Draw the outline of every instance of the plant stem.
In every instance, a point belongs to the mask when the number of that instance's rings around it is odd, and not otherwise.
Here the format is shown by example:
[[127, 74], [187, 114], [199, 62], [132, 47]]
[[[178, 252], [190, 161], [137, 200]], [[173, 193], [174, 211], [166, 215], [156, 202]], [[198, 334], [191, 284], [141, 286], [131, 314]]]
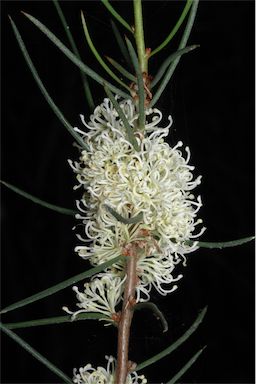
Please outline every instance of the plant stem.
[[130, 244], [127, 249], [128, 253], [126, 268], [127, 280], [126, 278], [125, 287], [123, 305], [120, 320], [118, 326], [118, 341], [117, 364], [116, 371], [115, 384], [122, 384], [126, 383], [127, 376], [129, 372], [128, 350], [129, 346], [130, 328], [132, 320], [134, 309], [135, 301], [135, 297], [136, 277], [137, 279], [136, 270], [137, 259], [136, 250], [136, 244]]
[[148, 56], [146, 55], [144, 39], [143, 22], [142, 9], [141, 0], [133, 0], [134, 8], [135, 30], [135, 34], [134, 32], [137, 49], [138, 57], [140, 65], [141, 71], [147, 73], [148, 71]]

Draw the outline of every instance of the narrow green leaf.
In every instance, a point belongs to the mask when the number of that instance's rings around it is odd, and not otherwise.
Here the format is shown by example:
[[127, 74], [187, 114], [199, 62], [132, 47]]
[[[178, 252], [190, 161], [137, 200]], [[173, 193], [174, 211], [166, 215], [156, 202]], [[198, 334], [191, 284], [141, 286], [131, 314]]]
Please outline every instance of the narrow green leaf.
[[143, 217], [143, 213], [139, 213], [139, 214], [133, 217], [129, 218], [125, 218], [121, 215], [119, 214], [113, 209], [107, 205], [105, 204], [106, 209], [119, 221], [125, 224], [135, 224], [141, 221], [142, 221]]
[[172, 379], [167, 382], [167, 384], [175, 384], [184, 374], [195, 362], [201, 354], [206, 347], [205, 345], [204, 347], [197, 352], [181, 369], [180, 371], [176, 373], [176, 374]]
[[[70, 44], [72, 48], [74, 54], [81, 60], [81, 56], [80, 55], [73, 37], [65, 17], [59, 4], [58, 0], [53, 0], [53, 2], [65, 31]], [[88, 81], [87, 77], [80, 69], [80, 74], [81, 76], [85, 94], [88, 105], [91, 111], [95, 108], [95, 107], [92, 95]]]
[[27, 199], [32, 201], [37, 204], [38, 204], [47, 208], [58, 212], [63, 214], [68, 215], [75, 216], [76, 213], [78, 213], [78, 211], [73, 210], [51, 204], [40, 199], [14, 186], [13, 185], [1, 180], [0, 179], [0, 183], [1, 183], [16, 193]]
[[145, 361], [137, 366], [136, 371], [140, 370], [154, 363], [173, 352], [175, 350], [183, 343], [195, 332], [199, 325], [202, 321], [206, 313], [207, 309], [207, 307], [205, 307], [200, 313], [194, 322], [191, 326], [183, 335], [167, 348], [162, 351], [151, 358]]
[[38, 74], [30, 57], [20, 34], [13, 20], [9, 17], [10, 21], [16, 38], [23, 55], [36, 82], [43, 95], [51, 108], [56, 115], [64, 126], [80, 145], [87, 150], [90, 148], [85, 144], [83, 140], [74, 130], [70, 123], [66, 119], [62, 113], [56, 105], [48, 93]]
[[124, 125], [127, 135], [129, 141], [133, 146], [136, 151], [139, 151], [139, 147], [131, 127], [124, 113], [109, 88], [105, 85], [104, 88], [106, 93], [108, 97], [111, 101], [118, 114]]
[[[235, 240], [224, 242], [198, 242], [198, 246], [204, 248], [216, 249], [216, 248], [220, 249], [228, 247], [232, 247], [244, 244], [251, 241], [255, 239], [255, 236], [252, 236], [248, 237]], [[195, 243], [192, 241], [187, 242], [190, 244], [191, 244]]]
[[137, 78], [138, 86], [139, 106], [139, 125], [140, 129], [144, 130], [145, 124], [145, 99], [144, 86], [143, 75], [142, 75], [138, 59], [135, 51], [132, 44], [128, 38], [126, 36], [126, 41], [128, 49], [132, 62], [134, 66]]
[[99, 63], [110, 76], [122, 86], [128, 90], [129, 92], [130, 90], [129, 86], [128, 86], [116, 76], [114, 72], [108, 67], [96, 49], [94, 45], [90, 36], [86, 22], [84, 16], [83, 12], [81, 10], [81, 14], [82, 24], [86, 40], [92, 52]]
[[113, 16], [118, 21], [129, 31], [132, 33], [133, 33], [132, 29], [128, 23], [118, 14], [109, 2], [108, 0], [101, 0], [102, 2], [109, 11]]
[[113, 59], [107, 56], [105, 56], [108, 61], [124, 76], [128, 79], [132, 81], [132, 82], [136, 82], [137, 80], [135, 76], [130, 73], [123, 67]]
[[26, 342], [21, 338], [13, 332], [5, 327], [1, 322], [0, 325], [0, 329], [11, 338], [16, 342], [28, 352], [36, 359], [39, 361], [66, 383], [72, 384], [74, 382], [67, 375], [54, 365], [47, 359], [43, 356]]
[[127, 99], [131, 98], [131, 96], [113, 85], [100, 76], [94, 71], [86, 65], [71, 52], [53, 33], [45, 26], [38, 20], [32, 16], [26, 13], [22, 12], [28, 19], [58, 47], [68, 58], [84, 72], [89, 76], [102, 85], [105, 84], [114, 92]]
[[51, 287], [31, 296], [26, 298], [11, 305], [3, 309], [0, 313], [6, 313], [15, 309], [22, 307], [39, 300], [51, 295], [72, 285], [82, 280], [90, 277], [104, 270], [116, 262], [120, 260], [124, 256], [119, 256], [97, 266], [87, 271], [81, 273], [66, 280]]
[[114, 34], [121, 52], [125, 60], [125, 61], [130, 68], [132, 68], [132, 65], [128, 50], [123, 38], [116, 25], [113, 20], [111, 20], [111, 24], [113, 31]]
[[175, 35], [181, 26], [191, 6], [193, 2], [193, 0], [187, 0], [186, 4], [177, 22], [169, 34], [163, 42], [155, 49], [151, 52], [150, 57], [150, 58], [157, 53], [163, 49], [171, 40]]
[[27, 321], [10, 323], [5, 323], [4, 326], [9, 329], [16, 329], [33, 327], [38, 326], [51, 325], [65, 323], [73, 323], [78, 320], [96, 320], [105, 319], [103, 318], [109, 319], [108, 317], [102, 314], [98, 313], [81, 313], [76, 316], [75, 320], [71, 320], [71, 316], [70, 315], [54, 317], [48, 318], [31, 320]]
[[[171, 78], [173, 73], [174, 73], [175, 69], [179, 62], [181, 56], [179, 56], [171, 63], [160, 85], [151, 102], [149, 106], [153, 107], [160, 97]], [[193, 0], [193, 4], [192, 5], [187, 23], [181, 40], [179, 46], [179, 50], [185, 48], [193, 26], [198, 6], [198, 1], [200, 0]]]
[[163, 63], [159, 69], [153, 80], [151, 84], [151, 88], [152, 88], [160, 81], [164, 74], [166, 70], [169, 66], [171, 62], [173, 62], [176, 58], [193, 50], [201, 46], [199, 45], [192, 45], [177, 51], [171, 54]]
[[168, 324], [164, 316], [164, 315], [157, 306], [156, 304], [149, 302], [142, 302], [144, 303], [139, 303], [135, 305], [134, 310], [148, 309], [152, 311], [155, 315], [158, 320], [160, 320], [163, 328], [163, 333], [168, 331]]

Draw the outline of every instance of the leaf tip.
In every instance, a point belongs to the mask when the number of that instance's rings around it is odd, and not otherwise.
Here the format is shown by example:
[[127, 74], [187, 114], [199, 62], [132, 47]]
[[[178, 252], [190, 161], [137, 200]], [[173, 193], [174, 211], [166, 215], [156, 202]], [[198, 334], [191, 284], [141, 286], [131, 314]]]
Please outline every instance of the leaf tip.
[[206, 305], [201, 311], [200, 310], [201, 314], [203, 314], [203, 317], [205, 315], [208, 309], [208, 305]]

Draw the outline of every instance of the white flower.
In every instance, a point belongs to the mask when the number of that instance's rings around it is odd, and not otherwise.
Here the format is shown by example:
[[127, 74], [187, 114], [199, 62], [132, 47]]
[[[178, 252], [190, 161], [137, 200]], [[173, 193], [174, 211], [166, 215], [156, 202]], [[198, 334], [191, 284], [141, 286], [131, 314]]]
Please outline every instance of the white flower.
[[[81, 309], [77, 311], [71, 312], [67, 307], [63, 307], [63, 310], [72, 315], [73, 320], [80, 313], [92, 312], [101, 313], [109, 318], [109, 322], [113, 321], [112, 317], [116, 312], [115, 308], [118, 304], [120, 302], [126, 276], [122, 279], [119, 277], [112, 274], [102, 274], [98, 275], [89, 282], [84, 284], [84, 292], [80, 292], [76, 286], [72, 288], [76, 292], [76, 296], [79, 301], [77, 305]], [[100, 278], [96, 277], [99, 276]]]
[[[87, 364], [86, 366], [79, 369], [80, 370], [74, 369], [73, 375], [74, 373], [73, 382], [76, 384], [114, 384], [115, 374], [115, 359], [111, 356], [105, 356], [108, 361], [106, 369], [102, 367], [92, 368], [91, 364]], [[126, 384], [146, 384], [147, 381], [144, 375], [139, 375], [135, 372], [131, 372], [127, 377]]]
[[[201, 176], [193, 179], [193, 166], [189, 165], [190, 155], [189, 147], [185, 147], [186, 157], [181, 152], [182, 142], [178, 142], [172, 149], [163, 139], [168, 134], [172, 121], [171, 116], [169, 126], [165, 128], [158, 127], [163, 115], [158, 109], [146, 109], [145, 132], [137, 131], [136, 124], [138, 116], [135, 105], [129, 99], [119, 103], [134, 131], [140, 151], [136, 152], [128, 141], [123, 124], [109, 99], [104, 99], [103, 103], [97, 107], [88, 124], [82, 115], [81, 119], [89, 132], [84, 132], [75, 128], [83, 137], [90, 150], [89, 152], [82, 151], [79, 163], [69, 161], [77, 176], [78, 184], [76, 188], [83, 187], [84, 193], [82, 199], [77, 204], [81, 212], [77, 217], [84, 226], [84, 236], [78, 235], [79, 239], [87, 244], [77, 246], [76, 250], [81, 257], [88, 259], [95, 266], [122, 254], [126, 245], [136, 241], [139, 249], [138, 270], [137, 301], [148, 299], [148, 293], [152, 285], [162, 294], [173, 291], [177, 286], [166, 287], [182, 276], [174, 277], [173, 272], [175, 265], [182, 260], [184, 264], [186, 260], [185, 255], [197, 249], [197, 244], [194, 240], [203, 233], [205, 227], [195, 233], [198, 225], [202, 223], [202, 219], [197, 219], [197, 214], [202, 204], [200, 196], [196, 198], [191, 192], [200, 182]], [[106, 204], [127, 219], [142, 213], [144, 217], [140, 223], [127, 225], [117, 221], [106, 208]], [[114, 265], [118, 270], [123, 270], [123, 261]]]

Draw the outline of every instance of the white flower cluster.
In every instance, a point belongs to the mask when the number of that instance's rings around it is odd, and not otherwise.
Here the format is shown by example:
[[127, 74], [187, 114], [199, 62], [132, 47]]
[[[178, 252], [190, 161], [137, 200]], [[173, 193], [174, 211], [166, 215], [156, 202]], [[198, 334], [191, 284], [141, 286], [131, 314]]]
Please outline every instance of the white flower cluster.
[[[80, 368], [77, 373], [77, 369], [74, 369], [74, 373], [73, 382], [76, 384], [114, 384], [115, 362], [114, 358], [111, 356], [105, 356], [108, 361], [106, 369], [102, 367], [92, 368], [91, 364], [85, 365], [87, 366]], [[147, 381], [144, 375], [139, 375], [135, 372], [131, 372], [127, 377], [126, 384], [146, 384]]]
[[118, 304], [120, 302], [123, 289], [123, 284], [126, 277], [122, 279], [117, 276], [113, 276], [110, 274], [103, 274], [95, 276], [97, 278], [92, 279], [90, 283], [84, 283], [84, 292], [80, 292], [76, 286], [72, 288], [76, 292], [76, 296], [79, 301], [77, 305], [81, 309], [74, 312], [70, 311], [67, 307], [63, 307], [64, 311], [72, 315], [73, 320], [79, 313], [90, 312], [96, 312], [101, 313], [109, 318], [109, 321], [114, 320], [113, 316], [116, 312], [115, 308]]
[[[189, 147], [185, 147], [186, 157], [181, 152], [182, 142], [178, 142], [173, 148], [163, 140], [168, 134], [172, 119], [166, 128], [158, 127], [163, 115], [158, 109], [147, 109], [144, 133], [136, 128], [138, 114], [132, 100], [122, 100], [119, 104], [134, 132], [140, 150], [136, 151], [128, 140], [123, 123], [109, 99], [104, 99], [103, 103], [95, 109], [94, 114], [90, 116], [90, 122], [87, 124], [82, 114], [81, 119], [88, 131], [84, 132], [77, 128], [74, 129], [80, 133], [90, 150], [81, 150], [80, 162], [68, 161], [76, 174], [78, 182], [75, 188], [83, 187], [83, 198], [76, 202], [80, 212], [76, 217], [82, 221], [84, 234], [77, 236], [84, 244], [76, 247], [76, 251], [83, 259], [89, 259], [92, 265], [97, 265], [124, 254], [127, 244], [136, 243], [138, 248], [136, 302], [148, 300], [150, 291], [153, 285], [160, 294], [165, 295], [178, 287], [174, 283], [183, 275], [173, 276], [175, 265], [181, 261], [186, 262], [185, 255], [197, 249], [197, 242], [193, 240], [201, 235], [205, 228], [200, 229], [195, 235], [196, 227], [203, 222], [196, 216], [202, 204], [200, 196], [196, 199], [191, 192], [200, 182], [201, 176], [193, 179], [193, 166], [189, 165], [190, 155]], [[115, 306], [119, 301], [116, 295], [106, 294], [107, 302], [111, 296], [112, 304], [104, 305], [97, 292], [93, 299], [94, 292], [108, 289], [110, 282], [95, 280], [86, 286], [83, 294], [75, 288], [81, 311], [98, 311], [105, 314], [115, 310]], [[112, 277], [115, 286], [120, 288], [117, 292], [121, 297], [122, 291], [120, 284], [124, 276], [123, 260], [115, 264], [106, 273]], [[125, 224], [115, 218], [107, 207], [111, 208], [126, 219], [141, 215], [141, 221], [135, 224]]]

